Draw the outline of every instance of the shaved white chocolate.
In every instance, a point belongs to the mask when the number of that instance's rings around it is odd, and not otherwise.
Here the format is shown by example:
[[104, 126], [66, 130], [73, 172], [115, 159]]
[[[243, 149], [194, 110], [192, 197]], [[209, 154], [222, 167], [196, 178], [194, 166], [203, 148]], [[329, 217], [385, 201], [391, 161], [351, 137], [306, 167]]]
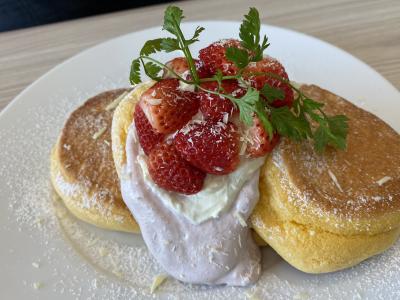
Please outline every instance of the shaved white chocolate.
[[150, 292], [153, 294], [161, 284], [163, 284], [168, 277], [168, 275], [164, 274], [160, 274], [156, 276], [155, 276], [153, 280], [152, 284], [150, 288]]
[[123, 93], [114, 100], [109, 104], [106, 106], [105, 110], [109, 111], [115, 109], [119, 104], [122, 100], [128, 93], [126, 90], [124, 93]]
[[104, 127], [102, 128], [94, 134], [93, 134], [92, 138], [95, 140], [99, 138], [100, 136], [104, 134], [104, 133], [107, 129], [107, 127]]
[[384, 176], [384, 177], [377, 181], [375, 182], [380, 186], [381, 186], [392, 179], [390, 176]]
[[331, 170], [328, 170], [328, 173], [334, 183], [338, 189], [342, 192], [343, 192], [343, 190], [338, 181], [336, 177], [332, 172]]

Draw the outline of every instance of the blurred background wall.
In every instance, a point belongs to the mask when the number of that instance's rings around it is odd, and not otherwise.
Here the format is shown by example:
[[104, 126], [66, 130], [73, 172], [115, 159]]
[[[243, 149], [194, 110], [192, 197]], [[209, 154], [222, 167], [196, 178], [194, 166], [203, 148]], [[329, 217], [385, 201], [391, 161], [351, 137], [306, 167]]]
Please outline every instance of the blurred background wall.
[[137, 7], [169, 2], [171, 0], [0, 0], [0, 32], [41, 25], [56, 22], [79, 18], [94, 15], [123, 10]]

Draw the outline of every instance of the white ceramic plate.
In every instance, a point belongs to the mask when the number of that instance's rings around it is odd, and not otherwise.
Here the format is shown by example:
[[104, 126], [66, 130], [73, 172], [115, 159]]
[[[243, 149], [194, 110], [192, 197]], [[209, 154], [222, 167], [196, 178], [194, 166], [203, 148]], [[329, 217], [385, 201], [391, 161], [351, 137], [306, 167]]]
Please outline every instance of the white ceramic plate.
[[[160, 28], [153, 28], [114, 39], [87, 50], [53, 69], [24, 90], [0, 115], [0, 242], [0, 294], [2, 299], [120, 299], [153, 297], [148, 290], [154, 276], [162, 272], [147, 252], [140, 237], [132, 235], [100, 230], [77, 221], [67, 213], [54, 196], [48, 180], [50, 150], [68, 114], [88, 97], [104, 90], [128, 85], [128, 76], [131, 59], [137, 56], [141, 46], [145, 41], [162, 35]], [[249, 288], [210, 288], [185, 285], [171, 279], [160, 287], [156, 295], [168, 299], [234, 298], [243, 299], [253, 294], [261, 299], [277, 299], [378, 298], [387, 299], [400, 297], [400, 243], [389, 250], [351, 269], [327, 275], [308, 275], [293, 269], [268, 248], [264, 250], [264, 273], [258, 284]], [[267, 33], [271, 43], [268, 54], [277, 58], [285, 65], [291, 79], [300, 82], [315, 83], [336, 93], [375, 113], [400, 132], [400, 94], [388, 81], [362, 62], [341, 50], [314, 38], [295, 32], [270, 26], [263, 26], [263, 32]], [[201, 42], [193, 48], [193, 52], [220, 38], [233, 37], [237, 35], [239, 24], [234, 22], [201, 22], [206, 29], [201, 38]], [[198, 23], [186, 23], [183, 27], [185, 33], [191, 33]], [[171, 59], [172, 55], [159, 55], [162, 60]]]

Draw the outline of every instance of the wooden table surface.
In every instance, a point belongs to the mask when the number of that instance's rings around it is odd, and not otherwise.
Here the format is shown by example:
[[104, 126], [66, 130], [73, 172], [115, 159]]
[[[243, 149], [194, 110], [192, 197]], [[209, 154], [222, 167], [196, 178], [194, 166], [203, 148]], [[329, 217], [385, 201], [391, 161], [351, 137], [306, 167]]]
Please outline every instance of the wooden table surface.
[[[216, 19], [221, 20], [241, 20], [244, 13], [248, 11], [248, 6], [255, 6], [261, 11], [262, 22], [288, 28], [314, 36], [342, 48], [369, 64], [390, 81], [398, 90], [400, 86], [400, 0], [387, 0], [383, 1], [369, 0], [346, 1], [342, 0], [305, 0], [299, 1], [289, 0], [259, 1], [229, 0], [199, 0], [195, 1], [182, 1], [177, 4], [183, 8], [188, 20]], [[136, 9], [21, 30], [0, 33], [0, 111], [21, 91], [40, 76], [61, 62], [86, 48], [122, 34], [161, 24], [161, 20], [166, 4]]]

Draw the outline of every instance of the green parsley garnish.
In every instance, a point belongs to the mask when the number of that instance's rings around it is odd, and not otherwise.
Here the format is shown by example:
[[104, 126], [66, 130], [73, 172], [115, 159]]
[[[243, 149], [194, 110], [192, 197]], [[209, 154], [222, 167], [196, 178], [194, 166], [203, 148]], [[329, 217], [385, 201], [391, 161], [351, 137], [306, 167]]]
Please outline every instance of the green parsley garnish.
[[[341, 149], [345, 149], [348, 130], [348, 119], [345, 115], [327, 116], [322, 109], [324, 104], [313, 100], [305, 95], [289, 81], [272, 73], [251, 73], [246, 75], [261, 75], [268, 76], [288, 84], [297, 95], [291, 108], [287, 106], [276, 108], [271, 105], [275, 99], [284, 99], [285, 95], [281, 89], [275, 88], [267, 84], [259, 91], [249, 85], [243, 78], [242, 73], [249, 63], [262, 60], [264, 51], [269, 47], [267, 35], [261, 37], [260, 32], [261, 26], [259, 14], [256, 8], [251, 8], [241, 24], [239, 33], [241, 48], [228, 47], [225, 54], [227, 59], [231, 61], [238, 67], [237, 75], [224, 76], [219, 69], [213, 77], [200, 79], [196, 70], [195, 63], [189, 48], [190, 45], [198, 41], [200, 34], [205, 28], [197, 27], [191, 39], [186, 39], [180, 27], [183, 17], [183, 11], [175, 6], [169, 6], [165, 11], [163, 29], [173, 36], [146, 41], [140, 52], [140, 56], [132, 61], [130, 75], [130, 83], [135, 84], [141, 83], [140, 69], [142, 68], [147, 76], [156, 81], [162, 80], [160, 74], [163, 68], [185, 83], [194, 85], [196, 90], [202, 90], [229, 99], [239, 109], [240, 119], [246, 126], [251, 126], [253, 122], [253, 116], [257, 114], [271, 140], [275, 132], [282, 136], [298, 141], [312, 138], [316, 150], [321, 153], [328, 145]], [[192, 80], [187, 80], [161, 62], [152, 58], [151, 55], [161, 51], [167, 52], [182, 51], [187, 61]], [[236, 79], [247, 89], [246, 94], [240, 98], [236, 98], [231, 95], [225, 93], [221, 86], [223, 80]], [[199, 84], [213, 80], [218, 83], [219, 89], [215, 91], [211, 91], [204, 88]], [[312, 126], [311, 122], [317, 125]]]

